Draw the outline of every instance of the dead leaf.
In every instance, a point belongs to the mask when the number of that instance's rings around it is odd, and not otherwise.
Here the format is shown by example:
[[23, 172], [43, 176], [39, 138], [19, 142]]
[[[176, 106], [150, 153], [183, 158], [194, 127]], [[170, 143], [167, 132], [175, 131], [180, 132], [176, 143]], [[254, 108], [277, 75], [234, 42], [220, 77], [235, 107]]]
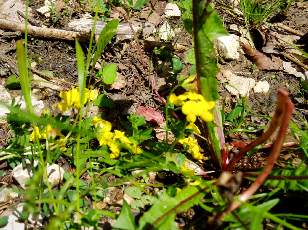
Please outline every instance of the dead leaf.
[[161, 112], [158, 111], [153, 108], [150, 107], [140, 106], [136, 109], [136, 114], [140, 116], [142, 116], [146, 119], [144, 120], [155, 123], [160, 126], [164, 124], [164, 118]]
[[257, 67], [261, 70], [281, 70], [282, 68], [282, 61], [280, 58], [274, 57], [273, 58], [273, 59], [270, 58], [263, 53], [257, 50], [252, 48], [250, 45], [243, 42], [241, 42], [241, 46], [243, 50], [255, 63]]

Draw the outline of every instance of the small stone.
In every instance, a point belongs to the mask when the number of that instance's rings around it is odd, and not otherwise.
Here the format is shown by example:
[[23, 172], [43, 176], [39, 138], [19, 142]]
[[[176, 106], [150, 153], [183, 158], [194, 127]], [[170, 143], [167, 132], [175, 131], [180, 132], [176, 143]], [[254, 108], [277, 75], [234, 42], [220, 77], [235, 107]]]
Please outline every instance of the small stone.
[[[38, 100], [33, 94], [31, 97], [32, 105], [34, 109], [34, 112], [38, 115], [40, 115], [45, 108], [44, 102], [42, 100]], [[24, 97], [19, 96], [15, 98], [16, 102], [21, 105], [20, 109], [25, 110], [26, 108], [26, 104], [23, 98]]]
[[238, 51], [240, 46], [239, 41], [239, 37], [231, 34], [231, 35], [218, 36], [215, 42], [217, 50], [220, 56], [226, 60], [235, 60], [239, 59], [240, 56]]
[[[6, 104], [6, 105], [10, 105], [12, 100], [11, 96], [7, 90], [6, 90], [4, 86], [0, 85], [0, 102]], [[0, 118], [5, 117], [7, 113], [11, 112], [9, 110], [9, 109], [1, 104], [0, 105]]]
[[30, 178], [33, 174], [32, 175], [32, 171], [28, 171], [26, 168], [24, 169], [22, 164], [21, 163], [15, 167], [12, 172], [12, 175], [14, 179], [18, 182], [20, 186], [24, 189], [26, 188], [26, 183]]
[[250, 91], [255, 85], [256, 84], [254, 79], [250, 78], [241, 77], [234, 74], [230, 71], [228, 70], [226, 70], [222, 72], [223, 78], [223, 80], [227, 82], [225, 86], [226, 89], [233, 95], [239, 96], [243, 97], [248, 96]]
[[45, 0], [44, 2], [44, 6], [40, 7], [41, 8], [36, 9], [36, 11], [48, 18], [48, 16], [49, 18], [51, 14], [50, 13], [50, 8], [51, 8], [53, 3], [55, 2], [53, 1]]
[[168, 22], [164, 22], [162, 26], [160, 27], [159, 32], [159, 36], [161, 40], [167, 41], [172, 39], [175, 35], [175, 34], [172, 28], [171, 27]]
[[282, 63], [283, 67], [283, 70], [287, 73], [292, 75], [298, 78], [301, 78], [302, 80], [306, 80], [305, 79], [307, 75], [306, 76], [302, 73], [297, 71], [293, 66], [292, 68], [292, 64], [289, 62], [284, 62]]
[[269, 90], [270, 88], [270, 84], [266, 81], [261, 81], [257, 82], [253, 89], [255, 93], [262, 93], [266, 94]]
[[147, 22], [144, 24], [143, 33], [143, 37], [148, 37], [156, 32], [155, 27], [155, 25], [151, 23]]
[[55, 186], [59, 184], [63, 181], [63, 177], [64, 173], [65, 172], [63, 168], [56, 164], [51, 164], [53, 165], [49, 165], [47, 168], [48, 182], [53, 186]]
[[181, 16], [181, 12], [178, 6], [176, 5], [178, 4], [172, 3], [167, 3], [166, 7], [165, 8], [165, 12], [164, 10], [165, 15], [167, 18], [170, 17], [179, 17]]
[[7, 188], [4, 188], [0, 189], [0, 203], [2, 202], [4, 203], [10, 201], [10, 200], [18, 197], [18, 194], [12, 191], [12, 189]]

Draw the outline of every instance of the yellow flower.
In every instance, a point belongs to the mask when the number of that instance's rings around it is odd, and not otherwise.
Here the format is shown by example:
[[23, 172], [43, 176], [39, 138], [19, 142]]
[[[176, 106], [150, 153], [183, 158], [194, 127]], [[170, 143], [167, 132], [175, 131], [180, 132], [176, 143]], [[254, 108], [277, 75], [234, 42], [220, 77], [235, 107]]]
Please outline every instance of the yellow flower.
[[186, 129], [190, 129], [195, 133], [200, 135], [201, 133], [198, 127], [193, 123], [188, 123], [190, 124], [186, 126]]
[[196, 139], [190, 136], [191, 137], [184, 138], [179, 140], [179, 143], [183, 145], [192, 156], [195, 159], [201, 161], [204, 157], [200, 152], [200, 148]]
[[92, 119], [92, 124], [96, 127], [100, 129], [100, 131], [104, 132], [108, 132], [111, 131], [112, 127], [112, 124], [108, 121], [102, 119], [96, 116]]
[[41, 136], [39, 128], [36, 126], [35, 127], [34, 125], [33, 130], [30, 136], [30, 141], [32, 142], [36, 140], [41, 139], [42, 136]]
[[50, 138], [54, 138], [62, 135], [60, 131], [56, 129], [52, 128], [52, 127], [49, 123], [44, 130], [40, 130], [38, 126], [34, 126], [33, 129], [33, 130], [30, 136], [30, 141], [32, 142], [36, 140], [46, 139]]
[[199, 117], [203, 120], [207, 122], [213, 120], [213, 116], [210, 110], [214, 109], [215, 103], [214, 101], [206, 101], [202, 95], [194, 92], [187, 92], [183, 94], [178, 96], [174, 95], [176, 94], [171, 94], [169, 98], [170, 102], [177, 106], [182, 106], [182, 111], [186, 116], [186, 120], [190, 122], [190, 123], [194, 123], [195, 122], [197, 117]]
[[81, 104], [80, 92], [78, 88], [72, 88], [71, 90], [65, 91], [60, 92], [59, 97], [60, 95], [61, 100], [58, 104], [58, 107], [61, 112], [64, 112], [68, 110], [68, 109], [75, 108], [80, 109], [82, 105], [83, 107], [88, 101], [92, 101], [96, 99], [98, 95], [98, 90], [90, 90], [86, 88], [85, 91], [83, 101]]

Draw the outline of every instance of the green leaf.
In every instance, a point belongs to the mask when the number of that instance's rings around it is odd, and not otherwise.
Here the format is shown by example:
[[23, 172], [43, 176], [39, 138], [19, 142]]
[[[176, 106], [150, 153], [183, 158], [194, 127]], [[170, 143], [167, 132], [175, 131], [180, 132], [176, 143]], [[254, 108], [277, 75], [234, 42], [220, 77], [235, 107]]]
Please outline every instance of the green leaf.
[[100, 107], [108, 108], [111, 109], [115, 107], [115, 105], [113, 101], [106, 95], [104, 94], [100, 94], [94, 102], [94, 105]]
[[120, 215], [119, 216], [116, 221], [114, 225], [112, 226], [115, 228], [129, 230], [135, 230], [136, 228], [135, 221], [129, 206], [125, 200], [124, 200]]
[[195, 55], [193, 47], [192, 49], [190, 49], [186, 52], [185, 57], [185, 62], [193, 65], [195, 64]]
[[128, 195], [133, 198], [140, 199], [142, 194], [142, 192], [140, 188], [136, 187], [127, 187], [129, 188], [125, 189], [125, 193]]
[[148, 0], [137, 0], [134, 6], [133, 5], [133, 9], [138, 10], [140, 10], [146, 3], [147, 5]]
[[180, 59], [176, 57], [173, 57], [171, 60], [173, 72], [176, 74], [180, 72], [181, 72], [182, 68], [183, 70], [183, 65]]
[[11, 75], [6, 79], [5, 86], [8, 89], [13, 90], [20, 89], [21, 85], [20, 86], [20, 81], [14, 73], [13, 75]]
[[214, 8], [210, 6], [208, 6], [206, 19], [202, 29], [205, 31], [207, 31], [207, 36], [212, 43], [218, 36], [226, 35], [228, 34], [224, 27], [223, 23], [220, 18], [218, 14]]
[[175, 227], [174, 220], [177, 213], [186, 211], [193, 206], [198, 204], [203, 196], [203, 192], [204, 188], [200, 188], [192, 186], [190, 186], [181, 190], [175, 197], [171, 197], [164, 193], [161, 195], [159, 200], [153, 204], [149, 211], [148, 211], [140, 218], [139, 225], [139, 229], [143, 229], [146, 226], [152, 226], [156, 229], [176, 229]]
[[108, 85], [109, 85], [113, 84], [116, 80], [117, 76], [117, 65], [112, 63], [113, 64], [108, 64], [105, 66], [104, 67], [102, 73], [103, 78], [103, 82]]
[[27, 56], [26, 52], [25, 47], [22, 40], [18, 40], [16, 44], [17, 58], [17, 63], [21, 86], [23, 95], [25, 100], [26, 106], [28, 112], [33, 112], [32, 102], [31, 97], [31, 84], [28, 71], [28, 65]]
[[232, 122], [240, 117], [241, 117], [242, 111], [243, 113], [244, 107], [241, 105], [236, 105], [236, 106], [231, 112], [227, 114], [226, 119], [226, 121], [228, 121]]
[[5, 227], [8, 223], [8, 216], [1, 216], [0, 219], [0, 228], [1, 228]]
[[76, 40], [75, 44], [76, 48], [77, 67], [78, 78], [78, 82], [79, 86], [80, 94], [81, 101], [83, 101], [85, 88], [86, 88], [86, 80], [85, 63], [85, 57], [82, 49], [79, 42]]
[[118, 20], [114, 19], [107, 23], [106, 25], [101, 32], [99, 36], [98, 41], [96, 47], [96, 51], [95, 51], [93, 60], [92, 64], [95, 65], [95, 64], [100, 57], [107, 44], [111, 41], [115, 34], [116, 34], [119, 22]]

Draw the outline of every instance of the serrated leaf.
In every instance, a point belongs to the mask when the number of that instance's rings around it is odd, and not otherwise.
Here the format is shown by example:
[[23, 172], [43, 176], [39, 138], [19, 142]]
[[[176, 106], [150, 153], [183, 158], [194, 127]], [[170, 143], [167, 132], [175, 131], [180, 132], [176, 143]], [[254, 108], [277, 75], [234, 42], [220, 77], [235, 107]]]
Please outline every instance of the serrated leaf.
[[114, 225], [112, 226], [115, 228], [127, 230], [135, 230], [136, 228], [135, 222], [129, 206], [125, 200], [123, 203], [123, 205], [121, 211], [121, 212]]
[[116, 80], [117, 76], [117, 65], [112, 63], [110, 64], [105, 65], [102, 72], [103, 82], [108, 85], [109, 85], [113, 84]]
[[106, 25], [101, 32], [99, 36], [98, 41], [96, 47], [96, 51], [95, 51], [93, 60], [92, 64], [95, 65], [95, 64], [100, 57], [103, 51], [106, 46], [112, 39], [115, 35], [116, 34], [119, 22], [118, 20], [114, 19], [107, 23]]

